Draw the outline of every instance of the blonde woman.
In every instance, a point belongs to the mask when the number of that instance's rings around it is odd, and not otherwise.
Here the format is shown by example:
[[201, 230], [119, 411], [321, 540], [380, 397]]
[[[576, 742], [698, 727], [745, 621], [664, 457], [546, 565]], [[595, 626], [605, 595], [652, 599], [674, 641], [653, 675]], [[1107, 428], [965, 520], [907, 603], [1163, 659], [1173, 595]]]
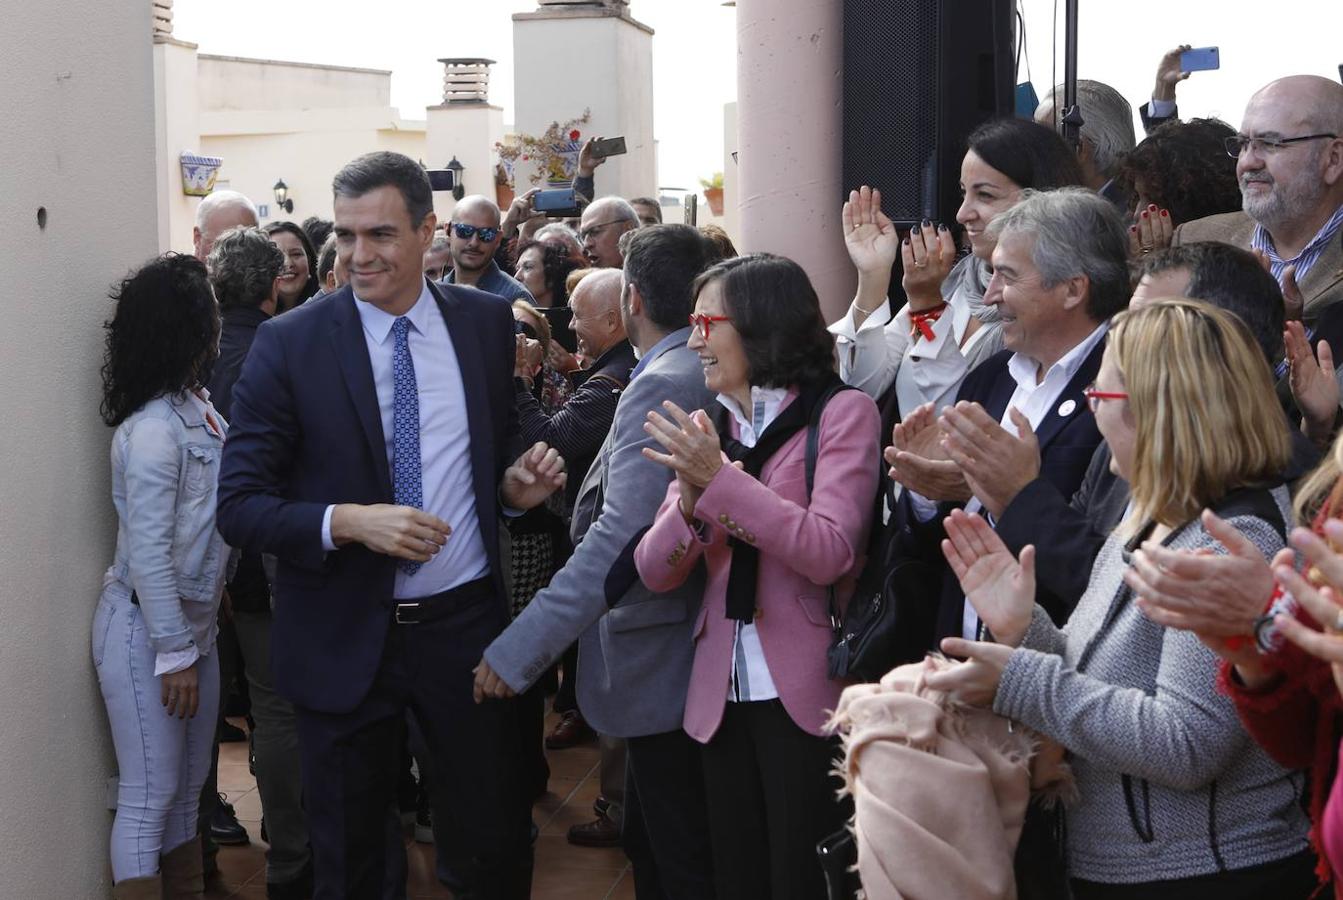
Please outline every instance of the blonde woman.
[[1066, 812], [1067, 860], [1074, 898], [1306, 898], [1316, 888], [1300, 796], [1302, 779], [1271, 760], [1243, 729], [1232, 701], [1215, 688], [1215, 652], [1188, 631], [1166, 628], [1143, 616], [1123, 579], [1131, 554], [1144, 542], [1198, 553], [1221, 550], [1199, 517], [1206, 507], [1215, 511], [1268, 558], [1284, 547], [1284, 521], [1276, 489], [1289, 457], [1289, 438], [1261, 352], [1244, 325], [1229, 314], [1195, 301], [1163, 301], [1116, 317], [1095, 386], [1087, 392], [1099, 429], [1112, 450], [1114, 471], [1133, 487], [1129, 513], [1098, 554], [1087, 591], [1063, 630], [1034, 605], [1034, 548], [1026, 547], [1018, 563], [982, 519], [959, 514], [949, 520], [944, 550], [969, 600], [999, 642], [943, 641], [944, 652], [969, 660], [945, 672], [928, 675], [928, 685], [1027, 725], [1067, 748], [1076, 775], [1079, 798]]

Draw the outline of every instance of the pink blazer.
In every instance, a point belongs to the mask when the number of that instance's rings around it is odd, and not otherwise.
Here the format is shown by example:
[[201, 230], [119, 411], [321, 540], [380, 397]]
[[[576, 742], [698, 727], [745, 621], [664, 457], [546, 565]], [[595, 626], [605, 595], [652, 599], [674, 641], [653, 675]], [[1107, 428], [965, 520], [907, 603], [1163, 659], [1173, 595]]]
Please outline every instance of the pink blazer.
[[683, 727], [695, 739], [706, 744], [720, 726], [730, 686], [735, 623], [726, 617], [726, 594], [732, 551], [726, 542], [729, 534], [760, 549], [755, 624], [771, 676], [785, 709], [800, 729], [820, 736], [829, 711], [835, 709], [843, 684], [828, 679], [826, 655], [832, 636], [826, 585], [835, 583], [841, 608], [852, 592], [872, 518], [880, 454], [880, 417], [874, 401], [858, 389], [835, 394], [821, 415], [813, 493], [808, 504], [805, 480], [806, 429], [795, 435], [763, 466], [760, 480], [725, 464], [706, 488], [694, 511], [704, 537], [688, 525], [679, 509], [678, 481], [673, 480], [655, 521], [636, 548], [635, 559], [640, 576], [650, 590], [664, 592], [680, 585], [703, 556], [708, 572], [704, 601], [693, 631], [696, 644]]

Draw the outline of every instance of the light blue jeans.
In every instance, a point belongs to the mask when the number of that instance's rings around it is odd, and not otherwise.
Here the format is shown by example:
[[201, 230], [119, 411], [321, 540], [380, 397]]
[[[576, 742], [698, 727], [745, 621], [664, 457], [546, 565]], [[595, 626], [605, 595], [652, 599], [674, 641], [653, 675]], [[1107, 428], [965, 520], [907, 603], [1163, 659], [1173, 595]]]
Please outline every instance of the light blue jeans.
[[160, 855], [196, 838], [199, 794], [209, 769], [219, 700], [218, 657], [211, 653], [197, 661], [200, 697], [199, 710], [194, 718], [182, 719], [168, 715], [161, 701], [161, 679], [154, 676], [155, 655], [140, 608], [130, 602], [128, 589], [117, 581], [107, 585], [99, 600], [93, 624], [92, 653], [108, 715], [119, 768], [118, 805], [111, 836], [111, 858], [114, 882], [158, 873]]

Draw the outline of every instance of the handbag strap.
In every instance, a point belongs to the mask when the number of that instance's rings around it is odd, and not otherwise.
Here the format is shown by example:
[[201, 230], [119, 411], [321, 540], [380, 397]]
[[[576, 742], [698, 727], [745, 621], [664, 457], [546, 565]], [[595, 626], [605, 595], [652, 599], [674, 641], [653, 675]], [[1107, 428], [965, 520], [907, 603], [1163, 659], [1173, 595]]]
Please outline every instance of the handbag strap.
[[[819, 448], [819, 423], [825, 407], [834, 396], [842, 391], [855, 389], [851, 385], [840, 383], [832, 386], [823, 393], [814, 406], [807, 431], [804, 470], [806, 492], [809, 504], [811, 499]], [[827, 585], [828, 607], [832, 630], [838, 636], [842, 629], [842, 623], [837, 604], [835, 584]]]

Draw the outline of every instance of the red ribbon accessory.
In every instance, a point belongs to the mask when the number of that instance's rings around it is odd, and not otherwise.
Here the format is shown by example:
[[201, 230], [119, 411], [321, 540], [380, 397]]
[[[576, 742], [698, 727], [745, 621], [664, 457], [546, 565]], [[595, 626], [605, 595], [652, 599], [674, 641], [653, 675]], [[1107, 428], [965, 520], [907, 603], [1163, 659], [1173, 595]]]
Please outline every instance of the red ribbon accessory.
[[943, 302], [937, 306], [921, 312], [911, 313], [910, 317], [911, 323], [911, 337], [915, 342], [920, 336], [930, 341], [934, 339], [935, 335], [932, 328], [932, 323], [937, 321], [946, 310], [947, 303]]

